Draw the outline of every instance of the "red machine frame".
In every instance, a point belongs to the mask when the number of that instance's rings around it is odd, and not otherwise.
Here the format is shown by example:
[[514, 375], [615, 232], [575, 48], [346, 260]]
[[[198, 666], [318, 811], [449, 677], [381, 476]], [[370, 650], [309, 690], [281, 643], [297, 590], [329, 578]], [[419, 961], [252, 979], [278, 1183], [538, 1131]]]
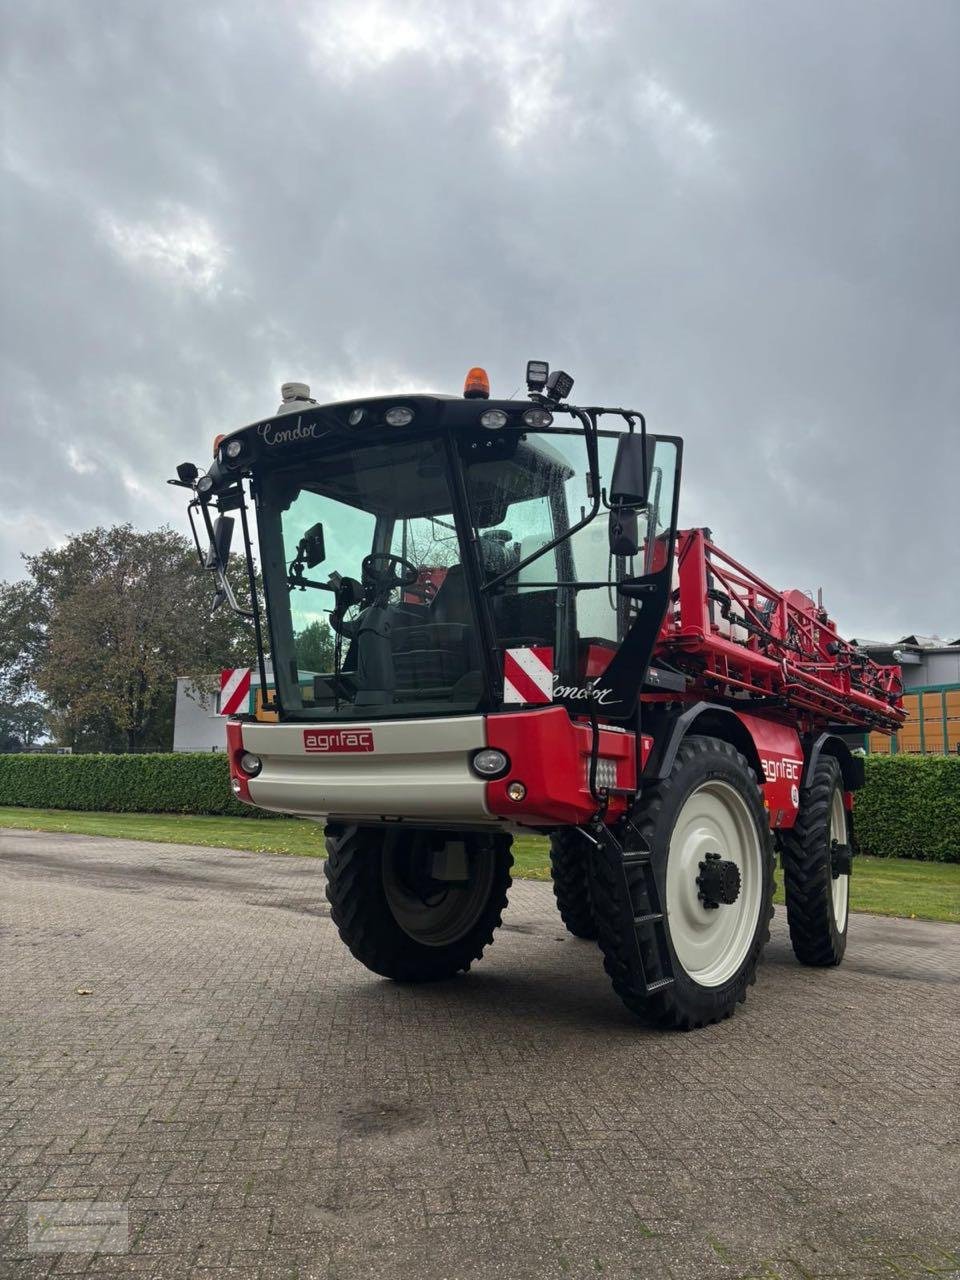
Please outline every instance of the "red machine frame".
[[[679, 669], [692, 680], [685, 698], [742, 699], [751, 713], [779, 713], [804, 733], [831, 725], [893, 732], [904, 722], [900, 668], [876, 664], [841, 637], [826, 612], [800, 590], [778, 591], [714, 544], [705, 529], [689, 529], [677, 534], [675, 581], [677, 585], [658, 640], [654, 658]], [[745, 634], [739, 639], [732, 638], [736, 628]], [[725, 622], [730, 635], [722, 634]]]

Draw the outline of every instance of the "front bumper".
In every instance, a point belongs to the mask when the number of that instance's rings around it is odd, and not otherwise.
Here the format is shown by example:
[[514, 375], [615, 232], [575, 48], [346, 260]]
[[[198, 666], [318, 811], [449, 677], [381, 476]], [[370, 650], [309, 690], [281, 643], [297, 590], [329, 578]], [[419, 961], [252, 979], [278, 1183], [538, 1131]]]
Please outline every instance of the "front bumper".
[[[586, 823], [598, 809], [588, 784], [592, 732], [588, 724], [573, 722], [563, 707], [469, 716], [375, 722], [363, 726], [345, 722], [313, 725], [232, 721], [228, 729], [231, 770], [239, 798], [264, 809], [329, 821], [365, 823], [409, 822], [419, 826], [466, 828], [515, 827], [545, 828]], [[626, 793], [637, 789], [636, 738], [631, 732], [605, 727], [600, 732], [601, 775]], [[496, 781], [477, 776], [470, 764], [475, 752], [489, 745], [504, 750], [512, 765], [507, 773]], [[238, 759], [247, 750], [262, 760], [261, 773], [249, 779], [239, 770]], [[606, 811], [611, 821], [625, 812], [626, 797], [614, 794]], [[523, 798], [511, 799], [509, 783], [523, 783]]]

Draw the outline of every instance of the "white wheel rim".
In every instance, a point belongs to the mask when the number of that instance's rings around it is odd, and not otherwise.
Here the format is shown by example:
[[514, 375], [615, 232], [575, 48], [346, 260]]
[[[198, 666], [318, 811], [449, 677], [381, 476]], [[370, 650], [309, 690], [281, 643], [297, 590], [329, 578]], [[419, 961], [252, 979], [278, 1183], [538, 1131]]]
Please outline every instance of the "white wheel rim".
[[[847, 819], [842, 790], [836, 787], [831, 804], [828, 837], [828, 848], [832, 851], [833, 840], [843, 845], [847, 845]], [[842, 933], [846, 926], [848, 910], [849, 890], [849, 876], [845, 874], [833, 878], [831, 869], [831, 889], [834, 919], [838, 931]]]
[[[741, 795], [726, 782], [711, 780], [692, 793], [681, 808], [671, 836], [666, 870], [666, 906], [671, 938], [678, 961], [691, 979], [705, 987], [716, 987], [730, 980], [742, 968], [754, 941], [763, 898], [763, 852], [753, 816]], [[698, 894], [697, 877], [708, 852], [737, 864], [742, 884], [736, 902], [708, 909]]]

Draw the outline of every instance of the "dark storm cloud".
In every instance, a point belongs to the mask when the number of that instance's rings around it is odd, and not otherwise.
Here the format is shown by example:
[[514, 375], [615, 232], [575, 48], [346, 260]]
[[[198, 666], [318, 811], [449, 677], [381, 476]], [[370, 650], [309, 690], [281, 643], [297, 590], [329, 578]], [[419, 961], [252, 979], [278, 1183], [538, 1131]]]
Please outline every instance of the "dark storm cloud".
[[4, 122], [4, 309], [0, 577], [19, 573], [18, 555], [99, 521], [181, 522], [179, 498], [162, 483], [182, 456], [202, 457], [214, 433], [272, 409], [280, 379], [303, 376], [321, 397], [406, 386], [455, 391], [466, 365], [485, 362], [500, 393], [513, 392], [529, 354], [572, 367], [584, 398], [639, 404], [653, 425], [687, 437], [684, 521], [712, 526], [719, 542], [778, 585], [819, 586], [848, 633], [960, 632], [960, 583], [956, 539], [958, 361], [958, 12], [953, 2], [814, 4], [379, 4], [353, 3], [129, 6], [101, 3], [8, 6]]

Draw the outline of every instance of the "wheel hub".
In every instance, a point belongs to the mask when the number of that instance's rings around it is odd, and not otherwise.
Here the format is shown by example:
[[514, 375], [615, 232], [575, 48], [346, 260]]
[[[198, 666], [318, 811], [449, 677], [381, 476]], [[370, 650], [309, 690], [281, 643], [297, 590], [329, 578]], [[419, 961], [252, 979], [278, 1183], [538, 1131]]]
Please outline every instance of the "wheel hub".
[[835, 880], [841, 876], [849, 876], [852, 872], [852, 850], [849, 844], [840, 843], [836, 838], [831, 841], [831, 865], [832, 875]]
[[719, 853], [707, 853], [704, 860], [699, 863], [699, 873], [696, 879], [699, 898], [706, 909], [718, 909], [720, 905], [731, 905], [736, 902], [741, 890], [741, 879], [740, 870], [735, 862], [721, 858]]

